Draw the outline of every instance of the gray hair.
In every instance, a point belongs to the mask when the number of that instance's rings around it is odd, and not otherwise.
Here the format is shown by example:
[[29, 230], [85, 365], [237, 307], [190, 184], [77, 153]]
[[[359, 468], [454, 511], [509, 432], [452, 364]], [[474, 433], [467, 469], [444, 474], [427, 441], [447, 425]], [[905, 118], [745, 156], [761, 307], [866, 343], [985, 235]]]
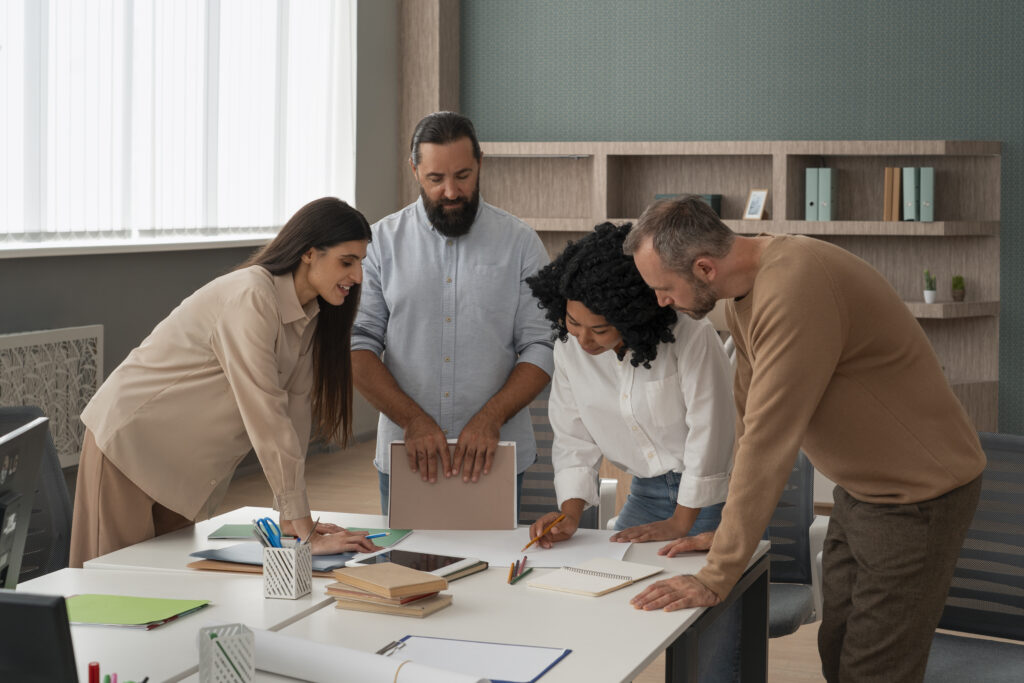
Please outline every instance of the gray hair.
[[714, 211], [704, 199], [695, 195], [689, 195], [677, 199], [661, 200], [647, 207], [624, 241], [623, 251], [630, 256], [649, 238], [655, 251], [667, 268], [678, 273], [689, 281], [693, 279], [693, 267], [696, 260], [702, 257], [723, 258], [730, 251], [736, 235], [722, 222]]

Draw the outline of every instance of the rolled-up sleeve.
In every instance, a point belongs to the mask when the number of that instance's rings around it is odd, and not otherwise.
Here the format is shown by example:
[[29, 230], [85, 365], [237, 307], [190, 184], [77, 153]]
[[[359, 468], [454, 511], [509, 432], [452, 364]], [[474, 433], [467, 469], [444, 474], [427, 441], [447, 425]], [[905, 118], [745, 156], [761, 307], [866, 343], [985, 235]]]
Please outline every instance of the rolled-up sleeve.
[[554, 472], [554, 482], [559, 508], [565, 500], [576, 498], [584, 500], [588, 506], [596, 506], [599, 501], [597, 478], [602, 453], [584, 424], [580, 414], [564, 368], [556, 365], [549, 401], [549, 417], [553, 431], [552, 461]]
[[360, 287], [360, 298], [359, 309], [353, 326], [351, 338], [351, 350], [369, 350], [379, 356], [384, 352], [389, 313], [383, 292], [381, 274], [382, 267], [379, 239], [368, 244], [367, 255], [363, 262], [363, 280]]
[[687, 435], [683, 455], [684, 466], [676, 502], [685, 507], [700, 508], [726, 500], [733, 457], [734, 429], [734, 410], [732, 396], [732, 369], [717, 334], [711, 325], [702, 325], [678, 357], [678, 375], [686, 408]]
[[553, 350], [553, 337], [551, 327], [525, 279], [534, 275], [550, 261], [541, 241], [535, 233], [530, 233], [528, 246], [523, 251], [523, 265], [521, 269], [519, 287], [519, 300], [516, 311], [514, 344], [518, 356], [517, 363], [528, 362], [538, 367], [551, 376], [554, 370]]
[[[244, 426], [275, 497], [275, 505], [284, 519], [297, 519], [311, 514], [304, 479], [304, 464], [309, 432], [308, 407], [303, 418], [301, 410], [292, 405], [292, 398], [281, 382], [274, 345], [281, 324], [276, 301], [268, 292], [250, 290], [243, 293], [236, 305], [225, 306], [213, 329], [211, 345], [234, 395]], [[296, 431], [296, 423], [302, 421], [306, 430], [301, 434]]]

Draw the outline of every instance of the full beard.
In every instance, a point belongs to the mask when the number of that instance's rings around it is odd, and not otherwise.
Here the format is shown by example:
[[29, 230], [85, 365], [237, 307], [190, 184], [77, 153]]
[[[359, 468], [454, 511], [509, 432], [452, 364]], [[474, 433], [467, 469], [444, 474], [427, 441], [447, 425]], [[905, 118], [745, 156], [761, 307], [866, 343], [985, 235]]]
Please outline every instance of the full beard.
[[471, 196], [451, 202], [442, 201], [432, 202], [421, 188], [421, 195], [427, 216], [432, 226], [441, 234], [447, 237], [459, 237], [468, 233], [473, 225], [479, 206], [479, 181]]

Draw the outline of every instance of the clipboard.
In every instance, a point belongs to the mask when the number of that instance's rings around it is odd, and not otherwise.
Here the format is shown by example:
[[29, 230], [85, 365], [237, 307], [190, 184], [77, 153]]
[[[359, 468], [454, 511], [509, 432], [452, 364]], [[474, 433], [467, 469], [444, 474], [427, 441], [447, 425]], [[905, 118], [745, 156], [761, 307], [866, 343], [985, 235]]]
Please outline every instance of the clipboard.
[[408, 635], [388, 646], [389, 651], [382, 654], [460, 673], [484, 677], [496, 683], [534, 683], [572, 651], [566, 648], [523, 645], [464, 640], [426, 636]]
[[[410, 471], [404, 442], [396, 441], [390, 443], [390, 486], [388, 520], [388, 527], [435, 530], [503, 530], [516, 529], [518, 525], [516, 502], [516, 447], [514, 442], [507, 441], [499, 442], [490, 472], [475, 482], [464, 482], [461, 473], [457, 477], [446, 478], [441, 474], [435, 483], [421, 481], [419, 472]], [[456, 442], [452, 439], [449, 443], [449, 452], [453, 454]]]

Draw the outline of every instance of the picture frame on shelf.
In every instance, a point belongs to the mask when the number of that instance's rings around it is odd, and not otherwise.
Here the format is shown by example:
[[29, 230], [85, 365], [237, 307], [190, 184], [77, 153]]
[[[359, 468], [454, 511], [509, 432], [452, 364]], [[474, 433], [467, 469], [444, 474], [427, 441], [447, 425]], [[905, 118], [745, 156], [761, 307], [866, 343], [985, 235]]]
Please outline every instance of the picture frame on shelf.
[[745, 220], [761, 220], [764, 214], [768, 193], [768, 189], [752, 189], [749, 194], [747, 199], [742, 217]]

